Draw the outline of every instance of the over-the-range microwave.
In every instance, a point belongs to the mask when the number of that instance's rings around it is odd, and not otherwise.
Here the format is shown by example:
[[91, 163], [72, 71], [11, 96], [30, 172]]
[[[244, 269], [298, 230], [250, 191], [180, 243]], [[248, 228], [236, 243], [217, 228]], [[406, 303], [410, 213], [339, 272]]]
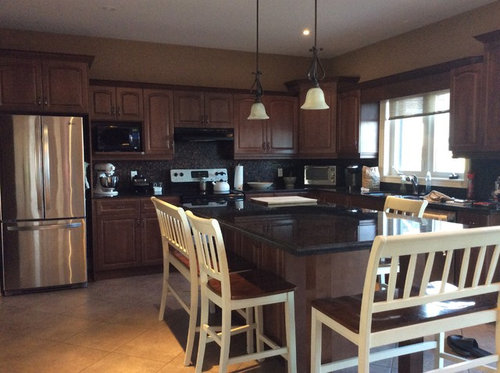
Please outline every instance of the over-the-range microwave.
[[313, 185], [332, 186], [336, 186], [336, 166], [332, 165], [327, 166], [323, 166], [305, 165], [304, 168], [304, 185]]
[[140, 124], [132, 123], [96, 123], [94, 126], [94, 134], [93, 132], [94, 141], [93, 145], [94, 151], [103, 152], [138, 152], [142, 151], [141, 142], [141, 128]]

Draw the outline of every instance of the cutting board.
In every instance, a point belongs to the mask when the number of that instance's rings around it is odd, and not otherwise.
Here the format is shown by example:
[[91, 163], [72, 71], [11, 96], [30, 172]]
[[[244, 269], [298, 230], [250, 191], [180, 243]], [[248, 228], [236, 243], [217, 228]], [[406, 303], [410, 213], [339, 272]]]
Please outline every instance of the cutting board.
[[273, 197], [257, 197], [251, 198], [252, 201], [261, 204], [271, 207], [296, 206], [311, 205], [317, 205], [317, 199], [308, 198], [300, 196], [275, 196]]

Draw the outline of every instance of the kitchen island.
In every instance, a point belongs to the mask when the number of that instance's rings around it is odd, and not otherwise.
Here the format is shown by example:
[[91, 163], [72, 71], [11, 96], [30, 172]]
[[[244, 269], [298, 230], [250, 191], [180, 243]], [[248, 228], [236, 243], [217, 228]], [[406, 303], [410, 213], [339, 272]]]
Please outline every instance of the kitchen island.
[[[464, 229], [463, 225], [436, 220], [407, 218], [403, 219], [373, 210], [353, 209], [332, 205], [300, 206], [270, 208], [246, 201], [224, 207], [194, 209], [193, 213], [200, 216], [217, 218], [220, 223], [224, 236], [226, 248], [242, 256], [260, 268], [274, 272], [297, 286], [295, 297], [298, 372], [309, 372], [310, 336], [310, 304], [313, 299], [324, 297], [334, 297], [361, 293], [370, 249], [375, 235], [397, 235], [413, 233]], [[334, 355], [341, 358], [355, 355], [356, 351], [350, 343], [336, 335], [329, 332], [324, 334], [323, 343], [324, 358]], [[265, 328], [267, 333], [280, 341], [284, 335], [284, 325], [282, 319], [282, 308], [275, 306], [264, 311], [266, 323]], [[414, 356], [405, 359], [408, 365], [403, 366], [400, 359], [400, 371], [408, 372], [421, 370], [421, 361], [414, 364], [410, 363]]]

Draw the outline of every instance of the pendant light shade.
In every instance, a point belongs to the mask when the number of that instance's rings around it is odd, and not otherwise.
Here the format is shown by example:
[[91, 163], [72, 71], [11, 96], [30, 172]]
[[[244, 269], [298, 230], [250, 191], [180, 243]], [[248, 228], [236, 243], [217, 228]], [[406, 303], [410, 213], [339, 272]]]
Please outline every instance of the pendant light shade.
[[322, 89], [318, 87], [311, 88], [307, 91], [306, 98], [304, 103], [301, 107], [301, 109], [308, 110], [316, 110], [329, 109], [329, 107], [326, 103], [324, 93]]
[[269, 117], [266, 112], [264, 105], [260, 102], [255, 102], [251, 107], [251, 111], [249, 117], [246, 119], [251, 120], [258, 120], [269, 119]]
[[316, 46], [317, 42], [317, 0], [315, 0], [315, 18], [314, 41], [314, 45], [310, 50], [313, 54], [313, 58], [307, 74], [308, 79], [312, 82], [313, 88], [309, 89], [306, 95], [306, 99], [304, 103], [301, 107], [301, 109], [308, 110], [319, 110], [330, 109], [326, 102], [323, 90], [319, 86], [319, 81], [325, 77], [326, 73], [319, 59], [318, 54], [322, 49], [318, 50]]
[[256, 0], [256, 63], [255, 80], [252, 89], [256, 88], [255, 89], [255, 101], [251, 108], [251, 112], [247, 119], [250, 120], [260, 120], [269, 119], [264, 106], [261, 99], [263, 95], [263, 89], [260, 81], [260, 77], [262, 73], [259, 69], [259, 0]]

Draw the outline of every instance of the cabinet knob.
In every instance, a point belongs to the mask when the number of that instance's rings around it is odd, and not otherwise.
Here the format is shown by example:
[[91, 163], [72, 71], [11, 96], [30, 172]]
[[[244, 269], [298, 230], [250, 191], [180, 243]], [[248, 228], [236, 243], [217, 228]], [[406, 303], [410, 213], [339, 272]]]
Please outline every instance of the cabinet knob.
[[42, 100], [41, 97], [38, 97], [37, 100], [37, 104], [40, 105], [42, 104]]
[[115, 110], [114, 106], [111, 106], [111, 114], [115, 115], [113, 114], [115, 114]]
[[48, 105], [48, 101], [46, 98], [44, 101], [44, 105], [48, 106], [46, 105]]
[[116, 112], [117, 116], [119, 116], [121, 115], [120, 108], [121, 107], [118, 107], [116, 108], [117, 114]]
[[208, 115], [205, 115], [205, 123], [208, 124], [210, 123]]
[[262, 149], [265, 150], [266, 148], [266, 142], [263, 142], [262, 145]]

